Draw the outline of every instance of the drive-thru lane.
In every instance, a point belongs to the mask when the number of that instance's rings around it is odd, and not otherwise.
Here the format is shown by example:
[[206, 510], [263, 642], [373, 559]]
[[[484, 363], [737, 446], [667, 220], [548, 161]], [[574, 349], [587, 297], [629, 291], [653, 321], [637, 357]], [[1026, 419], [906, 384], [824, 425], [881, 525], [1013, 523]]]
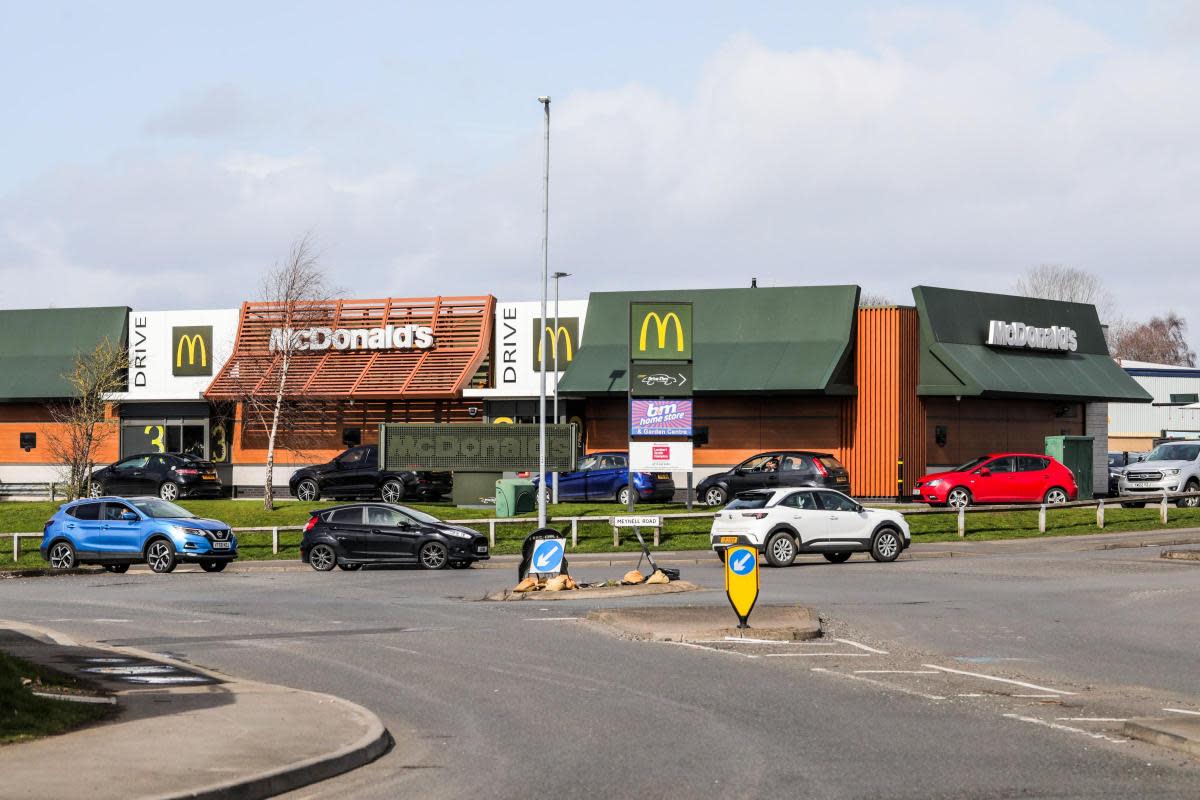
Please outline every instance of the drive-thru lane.
[[[366, 768], [296, 793], [311, 797], [503, 796], [584, 791], [619, 797], [669, 793], [680, 796], [934, 797], [1044, 795], [1069, 797], [1186, 796], [1200, 793], [1200, 769], [1185, 757], [1123, 739], [1104, 718], [1118, 719], [1172, 701], [1181, 710], [1199, 710], [1194, 661], [1198, 567], [1156, 560], [1154, 551], [1063, 552], [875, 564], [815, 565], [763, 572], [763, 602], [804, 602], [826, 617], [829, 637], [812, 643], [684, 646], [620, 640], [579, 619], [589, 606], [575, 601], [503, 603], [466, 601], [509, 580], [498, 570], [432, 573], [393, 569], [340, 573], [233, 571], [217, 576], [189, 573], [0, 581], [5, 616], [51, 626], [77, 637], [129, 644], [235, 674], [339, 695], [376, 711], [398, 740], [394, 751]], [[687, 569], [685, 577], [715, 591], [626, 602], [642, 605], [686, 602], [724, 604], [716, 563]]]

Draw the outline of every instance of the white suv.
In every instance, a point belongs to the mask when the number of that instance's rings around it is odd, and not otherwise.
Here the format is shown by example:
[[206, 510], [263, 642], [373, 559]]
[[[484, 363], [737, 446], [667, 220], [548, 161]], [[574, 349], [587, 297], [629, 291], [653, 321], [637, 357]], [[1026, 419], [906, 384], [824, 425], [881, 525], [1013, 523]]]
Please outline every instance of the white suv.
[[892, 562], [912, 543], [909, 527], [902, 514], [888, 510], [866, 508], [842, 493], [830, 489], [803, 488], [750, 491], [739, 494], [715, 517], [711, 531], [711, 545], [723, 561], [726, 548], [738, 545], [754, 546], [775, 568], [791, 565], [798, 553], [821, 553], [832, 563], [843, 563], [855, 552], [869, 552], [875, 561]]
[[[1200, 442], [1190, 441], [1178, 441], [1159, 444], [1143, 461], [1128, 466], [1118, 480], [1118, 489], [1122, 505], [1129, 507], [1143, 507], [1148, 494], [1153, 501], [1153, 495], [1165, 492], [1200, 492]], [[1200, 497], [1186, 497], [1176, 500], [1178, 507], [1191, 508], [1200, 507]], [[1138, 502], [1128, 502], [1133, 498]]]

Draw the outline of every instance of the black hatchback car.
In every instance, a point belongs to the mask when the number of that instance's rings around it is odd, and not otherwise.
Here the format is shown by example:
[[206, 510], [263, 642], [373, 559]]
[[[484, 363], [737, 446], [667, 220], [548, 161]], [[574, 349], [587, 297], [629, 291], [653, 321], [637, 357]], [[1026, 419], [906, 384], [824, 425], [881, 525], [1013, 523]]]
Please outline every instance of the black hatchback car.
[[335, 565], [344, 570], [354, 570], [369, 564], [416, 564], [425, 569], [466, 568], [476, 561], [489, 559], [489, 545], [486, 537], [468, 528], [457, 526], [410, 507], [384, 503], [357, 503], [312, 511], [301, 541], [301, 560], [319, 571], [330, 571]]
[[849, 494], [850, 486], [848, 471], [832, 454], [822, 452], [785, 450], [760, 453], [729, 470], [706, 477], [697, 487], [697, 495], [706, 505], [723, 506], [732, 495], [748, 490], [799, 487], [830, 488]]
[[327, 463], [301, 468], [288, 479], [291, 495], [305, 502], [313, 502], [324, 496], [336, 499], [360, 497], [377, 497], [390, 504], [409, 498], [435, 500], [452, 492], [452, 478], [449, 472], [386, 471], [379, 468], [378, 445], [370, 444], [350, 448]]
[[213, 463], [190, 454], [162, 453], [150, 453], [131, 456], [93, 472], [89, 487], [89, 496], [98, 497], [107, 495], [124, 496], [156, 495], [164, 500], [173, 501], [184, 498], [219, 497], [223, 495], [223, 487]]

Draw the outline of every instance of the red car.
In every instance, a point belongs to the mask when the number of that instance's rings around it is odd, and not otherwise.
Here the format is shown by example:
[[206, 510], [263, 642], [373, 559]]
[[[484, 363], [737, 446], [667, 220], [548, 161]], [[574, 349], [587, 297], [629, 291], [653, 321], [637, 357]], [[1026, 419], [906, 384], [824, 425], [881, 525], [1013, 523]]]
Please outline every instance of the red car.
[[1043, 454], [1017, 453], [983, 455], [949, 471], [922, 476], [913, 490], [914, 497], [936, 506], [964, 507], [972, 504], [1013, 503], [1061, 503], [1076, 499], [1078, 491], [1075, 479], [1071, 471], [1056, 459]]

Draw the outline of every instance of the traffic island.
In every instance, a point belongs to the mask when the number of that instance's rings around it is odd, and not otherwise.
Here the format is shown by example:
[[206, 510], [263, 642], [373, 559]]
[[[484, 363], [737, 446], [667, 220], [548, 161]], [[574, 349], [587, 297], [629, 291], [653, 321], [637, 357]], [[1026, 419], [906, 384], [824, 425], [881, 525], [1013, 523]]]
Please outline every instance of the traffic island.
[[812, 609], [802, 606], [755, 606], [750, 621], [751, 628], [737, 629], [737, 617], [727, 605], [715, 606], [651, 607], [597, 610], [589, 612], [587, 619], [605, 625], [623, 635], [639, 639], [680, 642], [722, 640], [728, 638], [738, 638], [780, 641], [793, 641], [813, 639], [821, 635], [820, 619]]
[[702, 588], [687, 581], [678, 580], [660, 584], [616, 585], [604, 585], [584, 586], [568, 591], [545, 591], [517, 592], [512, 589], [505, 589], [488, 593], [482, 599], [486, 601], [513, 601], [536, 600], [536, 601], [613, 599], [640, 596], [668, 594], [696, 591]]
[[1193, 756], [1200, 756], [1200, 717], [1186, 717], [1156, 718], [1139, 718], [1126, 721], [1123, 727], [1124, 735], [1156, 745], [1187, 753]]
[[118, 714], [109, 721], [64, 734], [0, 748], [0, 767], [5, 787], [17, 797], [86, 797], [97, 800], [149, 797], [258, 798], [282, 794], [367, 764], [387, 751], [393, 741], [379, 718], [363, 707], [329, 695], [231, 678], [157, 655], [126, 648], [77, 645], [59, 634], [19, 623], [0, 621], [0, 648], [28, 662], [91, 681], [103, 694], [115, 698]]

